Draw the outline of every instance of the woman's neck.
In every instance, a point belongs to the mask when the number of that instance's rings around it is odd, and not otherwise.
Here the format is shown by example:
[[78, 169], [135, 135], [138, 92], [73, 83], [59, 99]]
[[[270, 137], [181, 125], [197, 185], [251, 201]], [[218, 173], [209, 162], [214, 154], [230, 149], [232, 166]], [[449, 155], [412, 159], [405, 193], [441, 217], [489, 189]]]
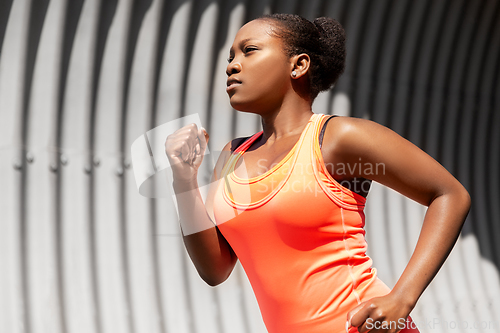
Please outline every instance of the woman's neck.
[[273, 112], [268, 112], [265, 114], [261, 114], [261, 121], [264, 134], [260, 138], [266, 142], [273, 142], [281, 138], [293, 135], [300, 134], [313, 114], [310, 103], [296, 103], [285, 103], [277, 110]]

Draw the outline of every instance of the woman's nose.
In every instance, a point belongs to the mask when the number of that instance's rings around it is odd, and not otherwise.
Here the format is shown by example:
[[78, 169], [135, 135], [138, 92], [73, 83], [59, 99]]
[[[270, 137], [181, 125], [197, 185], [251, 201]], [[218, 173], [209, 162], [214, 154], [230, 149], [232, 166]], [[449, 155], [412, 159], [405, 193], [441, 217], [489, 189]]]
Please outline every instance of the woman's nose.
[[241, 70], [241, 64], [233, 59], [228, 65], [226, 69], [226, 74], [229, 76], [233, 75], [231, 74], [239, 73]]

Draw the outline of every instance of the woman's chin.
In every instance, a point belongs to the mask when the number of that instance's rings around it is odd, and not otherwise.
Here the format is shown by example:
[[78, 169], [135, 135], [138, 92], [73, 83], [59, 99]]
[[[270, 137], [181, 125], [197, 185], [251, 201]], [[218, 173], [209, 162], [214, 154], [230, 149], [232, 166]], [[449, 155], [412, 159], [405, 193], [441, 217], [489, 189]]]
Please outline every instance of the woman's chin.
[[251, 113], [255, 113], [259, 114], [266, 110], [271, 108], [271, 104], [272, 105], [278, 104], [274, 101], [269, 102], [269, 98], [266, 98], [266, 96], [257, 97], [253, 96], [250, 98], [241, 99], [235, 94], [231, 96], [229, 101], [232, 108], [238, 111]]
[[230, 99], [230, 104], [232, 107], [234, 109], [238, 111], [245, 112], [251, 112], [251, 107], [249, 103], [246, 103], [242, 101], [238, 101], [236, 98], [232, 97]]

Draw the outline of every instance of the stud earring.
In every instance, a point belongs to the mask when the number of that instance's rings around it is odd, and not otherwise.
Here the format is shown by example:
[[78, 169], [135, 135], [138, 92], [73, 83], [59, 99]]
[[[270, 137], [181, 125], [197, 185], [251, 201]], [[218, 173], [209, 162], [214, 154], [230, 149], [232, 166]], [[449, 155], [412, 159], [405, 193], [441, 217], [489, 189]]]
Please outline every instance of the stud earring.
[[297, 75], [296, 71], [292, 71], [292, 77], [296, 77]]

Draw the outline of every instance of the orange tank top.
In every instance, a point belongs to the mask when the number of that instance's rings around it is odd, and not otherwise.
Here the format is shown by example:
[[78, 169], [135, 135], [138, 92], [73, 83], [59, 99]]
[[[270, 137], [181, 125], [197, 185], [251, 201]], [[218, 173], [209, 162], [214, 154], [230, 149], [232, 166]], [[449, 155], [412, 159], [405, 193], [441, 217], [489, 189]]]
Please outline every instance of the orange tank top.
[[348, 312], [359, 304], [374, 297], [388, 294], [391, 289], [378, 278], [370, 257], [366, 255], [364, 197], [344, 187], [331, 177], [326, 168], [320, 151], [318, 135], [324, 114], [312, 114], [298, 141], [289, 153], [280, 162], [263, 174], [250, 179], [246, 178], [242, 155], [263, 132], [256, 133], [234, 151], [224, 167], [214, 200], [214, 214], [217, 226], [238, 257], [250, 281], [260, 308], [263, 319], [269, 333], [307, 333], [344, 332]]

